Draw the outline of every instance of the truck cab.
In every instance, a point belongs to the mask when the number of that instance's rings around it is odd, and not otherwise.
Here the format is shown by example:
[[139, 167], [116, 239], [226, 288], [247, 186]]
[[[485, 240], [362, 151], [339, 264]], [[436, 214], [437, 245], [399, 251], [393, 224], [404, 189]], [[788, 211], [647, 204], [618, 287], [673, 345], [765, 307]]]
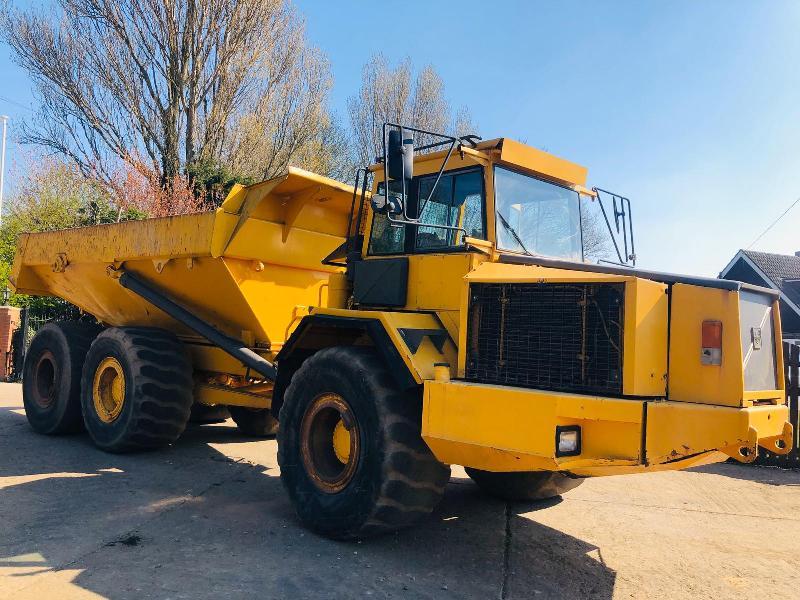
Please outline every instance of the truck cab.
[[[412, 163], [403, 158], [404, 146], [394, 151], [395, 164], [407, 161], [392, 174], [392, 149], [387, 147], [386, 160], [368, 168], [374, 183], [355, 212], [347, 272], [327, 308], [313, 309], [282, 352], [285, 357], [301, 346], [316, 348], [314, 330], [323, 337], [335, 318], [376, 323], [372, 333], [363, 335], [360, 342], [393, 349], [382, 353], [401, 386], [422, 390], [422, 437], [439, 460], [490, 473], [545, 471], [576, 477], [682, 468], [726, 459], [753, 460], [759, 447], [782, 453], [793, 444], [785, 401], [777, 299], [773, 291], [739, 283], [636, 269], [629, 201], [611, 194], [612, 207], [602, 208], [602, 190], [587, 187], [587, 168], [513, 140], [502, 138], [485, 141], [458, 142], [450, 149], [415, 155]], [[582, 220], [599, 203], [608, 226], [609, 244], [619, 260], [598, 265], [585, 259]]]

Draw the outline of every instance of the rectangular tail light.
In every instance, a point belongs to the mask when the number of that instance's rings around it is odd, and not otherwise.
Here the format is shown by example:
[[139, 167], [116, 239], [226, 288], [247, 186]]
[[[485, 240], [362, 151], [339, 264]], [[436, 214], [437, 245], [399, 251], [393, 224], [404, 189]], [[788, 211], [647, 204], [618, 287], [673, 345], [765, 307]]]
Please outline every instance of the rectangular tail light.
[[717, 366], [721, 365], [722, 345], [722, 321], [707, 320], [702, 322], [702, 337], [701, 364], [706, 365]]

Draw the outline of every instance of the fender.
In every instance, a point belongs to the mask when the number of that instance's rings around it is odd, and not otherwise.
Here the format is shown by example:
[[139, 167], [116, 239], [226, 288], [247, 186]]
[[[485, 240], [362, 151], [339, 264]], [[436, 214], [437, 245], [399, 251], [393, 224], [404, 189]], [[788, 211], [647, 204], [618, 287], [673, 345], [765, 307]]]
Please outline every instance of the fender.
[[278, 376], [273, 394], [272, 407], [273, 413], [277, 415], [283, 400], [283, 395], [293, 374], [304, 360], [317, 351], [332, 346], [372, 346], [385, 363], [399, 388], [405, 390], [419, 387], [427, 380], [434, 379], [434, 366], [438, 363], [451, 364], [451, 373], [455, 373], [457, 353], [457, 348], [444, 326], [434, 313], [414, 313], [314, 308], [309, 315], [304, 317], [276, 356], [278, 367]]

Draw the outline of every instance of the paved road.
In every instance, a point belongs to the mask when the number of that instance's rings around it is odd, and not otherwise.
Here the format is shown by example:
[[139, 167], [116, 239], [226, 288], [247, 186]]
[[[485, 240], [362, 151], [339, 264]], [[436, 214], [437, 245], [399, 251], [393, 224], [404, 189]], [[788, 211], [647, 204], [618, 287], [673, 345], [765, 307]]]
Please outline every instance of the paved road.
[[296, 520], [278, 479], [275, 442], [242, 438], [230, 424], [192, 428], [172, 449], [135, 455], [111, 455], [95, 450], [85, 436], [44, 438], [31, 432], [23, 415], [18, 386], [0, 383], [0, 597], [21, 598], [383, 598], [673, 598], [796, 597], [800, 581], [800, 472], [719, 464], [701, 471], [606, 478], [589, 481], [557, 503], [509, 505], [487, 498], [457, 469], [437, 514], [416, 529], [360, 543], [334, 543], [304, 531]]

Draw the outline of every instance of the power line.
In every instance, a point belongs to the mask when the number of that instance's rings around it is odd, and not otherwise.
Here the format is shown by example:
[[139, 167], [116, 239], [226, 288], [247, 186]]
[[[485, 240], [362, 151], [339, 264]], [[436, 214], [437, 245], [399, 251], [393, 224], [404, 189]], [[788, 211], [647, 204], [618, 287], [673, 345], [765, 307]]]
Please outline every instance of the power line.
[[34, 112], [32, 108], [30, 106], [26, 106], [23, 104], [3, 96], [0, 96], [0, 100], [10, 103], [22, 108], [31, 112]]
[[751, 243], [747, 248], [748, 250], [757, 242], [773, 227], [790, 211], [800, 202], [800, 197], [798, 197], [793, 203], [754, 240]]

